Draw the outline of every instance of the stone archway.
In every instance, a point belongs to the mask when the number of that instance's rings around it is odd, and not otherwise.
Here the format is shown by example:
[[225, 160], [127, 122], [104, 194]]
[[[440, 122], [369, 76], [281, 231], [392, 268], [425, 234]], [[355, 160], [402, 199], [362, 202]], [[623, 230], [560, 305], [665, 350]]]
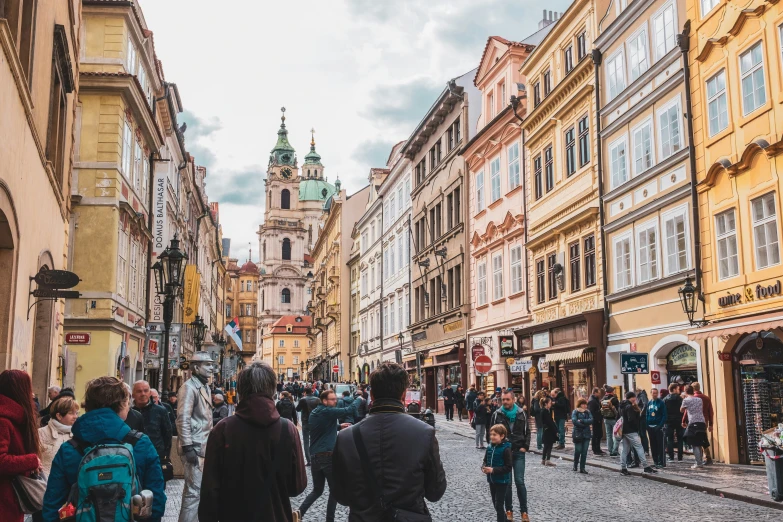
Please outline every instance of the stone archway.
[[694, 341], [689, 341], [687, 335], [677, 334], [672, 334], [665, 337], [658, 341], [650, 351], [649, 358], [650, 371], [659, 371], [661, 378], [661, 386], [665, 386], [668, 381], [668, 372], [666, 364], [659, 364], [658, 359], [666, 358], [677, 346], [688, 345], [696, 350], [697, 373], [699, 382], [703, 382], [703, 362], [701, 358], [701, 349], [698, 342]]
[[[53, 345], [54, 333], [54, 310], [56, 301], [50, 300], [41, 300], [35, 306], [32, 353], [31, 361], [32, 367], [30, 372], [32, 378], [33, 390], [41, 401], [46, 396], [46, 392], [51, 383], [51, 376], [52, 362], [54, 355]], [[47, 251], [39, 256], [38, 269], [54, 269], [54, 263], [51, 254]]]
[[0, 371], [10, 368], [13, 334], [13, 320], [15, 308], [16, 292], [16, 276], [18, 260], [18, 253], [19, 235], [13, 203], [4, 183], [0, 180]]

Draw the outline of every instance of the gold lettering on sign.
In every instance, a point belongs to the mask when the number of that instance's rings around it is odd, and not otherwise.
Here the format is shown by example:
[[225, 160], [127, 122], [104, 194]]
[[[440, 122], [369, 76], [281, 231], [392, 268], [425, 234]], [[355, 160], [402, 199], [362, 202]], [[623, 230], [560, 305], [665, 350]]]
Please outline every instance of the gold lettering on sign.
[[463, 326], [463, 321], [461, 318], [460, 320], [449, 323], [443, 325], [443, 329], [444, 333], [449, 333], [462, 328]]
[[746, 302], [750, 302], [754, 300], [754, 296], [753, 291], [750, 287], [746, 287], [745, 290]]

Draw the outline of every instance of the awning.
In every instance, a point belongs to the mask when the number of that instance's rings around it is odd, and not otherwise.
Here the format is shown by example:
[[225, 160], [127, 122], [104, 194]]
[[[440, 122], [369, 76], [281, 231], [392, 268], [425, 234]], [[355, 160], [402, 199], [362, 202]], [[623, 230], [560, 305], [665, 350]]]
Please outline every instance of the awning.
[[429, 357], [447, 354], [457, 350], [453, 345], [450, 345], [445, 347], [437, 349], [430, 350], [428, 355]]
[[546, 359], [547, 363], [557, 362], [558, 361], [565, 362], [575, 360], [581, 358], [585, 348], [581, 348], [567, 351], [554, 353], [550, 353], [546, 355]]
[[780, 311], [770, 313], [751, 317], [746, 317], [729, 320], [711, 324], [688, 333], [689, 340], [698, 340], [721, 336], [732, 336], [738, 334], [743, 334], [770, 330], [783, 327], [783, 316]]
[[308, 373], [312, 373], [314, 370], [318, 365], [317, 363], [315, 364], [314, 364], [308, 368]]

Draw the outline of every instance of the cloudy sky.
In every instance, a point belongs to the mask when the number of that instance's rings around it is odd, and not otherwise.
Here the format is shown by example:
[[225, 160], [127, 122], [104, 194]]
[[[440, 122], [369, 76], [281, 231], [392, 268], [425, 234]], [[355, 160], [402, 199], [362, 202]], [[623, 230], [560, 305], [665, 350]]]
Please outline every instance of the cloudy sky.
[[224, 237], [232, 238], [231, 255], [245, 261], [250, 241], [256, 261], [258, 250], [256, 231], [263, 218], [263, 181], [269, 153], [276, 140], [281, 106], [285, 106], [289, 137], [301, 161], [309, 149], [310, 129], [315, 127], [318, 152], [322, 155], [327, 177], [332, 183], [338, 175], [350, 194], [364, 186], [370, 168], [383, 166], [393, 144], [407, 138], [450, 79], [476, 68], [488, 36], [496, 35], [519, 40], [535, 31], [544, 7], [562, 11], [571, 3], [567, 0], [288, 0], [284, 2], [248, 0], [141, 0], [142, 11], [154, 36], [158, 57], [162, 60], [166, 81], [177, 83], [185, 109], [182, 119], [187, 122], [186, 144], [198, 163], [208, 168], [207, 189], [210, 201], [219, 201]]

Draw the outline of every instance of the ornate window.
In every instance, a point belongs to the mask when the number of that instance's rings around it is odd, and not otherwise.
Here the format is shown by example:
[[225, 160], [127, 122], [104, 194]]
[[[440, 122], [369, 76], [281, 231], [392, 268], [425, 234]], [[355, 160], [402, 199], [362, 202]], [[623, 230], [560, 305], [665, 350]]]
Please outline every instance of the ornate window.
[[290, 261], [291, 259], [291, 242], [289, 238], [285, 238], [283, 239], [282, 250], [282, 259]]
[[281, 303], [284, 304], [290, 304], [291, 302], [291, 293], [289, 289], [288, 288], [284, 288], [281, 293]]

